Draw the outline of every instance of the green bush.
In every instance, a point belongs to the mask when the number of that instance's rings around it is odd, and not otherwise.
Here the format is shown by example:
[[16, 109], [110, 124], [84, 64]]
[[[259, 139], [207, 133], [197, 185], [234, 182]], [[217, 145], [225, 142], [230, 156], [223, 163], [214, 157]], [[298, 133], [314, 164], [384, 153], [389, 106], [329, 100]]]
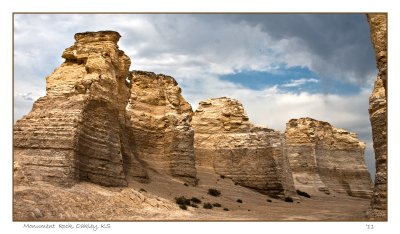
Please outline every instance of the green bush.
[[183, 196], [179, 197], [176, 197], [175, 200], [176, 204], [181, 205], [186, 205], [184, 206], [189, 205], [190, 205], [190, 199], [188, 199]]
[[296, 190], [297, 194], [304, 197], [310, 198], [311, 197], [307, 192], [299, 191], [301, 190]]
[[204, 203], [203, 206], [204, 209], [212, 209], [213, 207], [211, 203]]
[[196, 203], [201, 203], [201, 200], [195, 197], [192, 197], [191, 200], [191, 202]]
[[221, 207], [221, 204], [217, 203], [211, 204], [215, 207]]
[[293, 202], [293, 199], [290, 197], [285, 197], [285, 202]]
[[241, 199], [237, 199], [236, 202], [240, 203], [244, 203], [243, 202]]
[[217, 197], [221, 195], [221, 192], [220, 191], [216, 189], [211, 188], [209, 189], [208, 190], [208, 194], [213, 196]]

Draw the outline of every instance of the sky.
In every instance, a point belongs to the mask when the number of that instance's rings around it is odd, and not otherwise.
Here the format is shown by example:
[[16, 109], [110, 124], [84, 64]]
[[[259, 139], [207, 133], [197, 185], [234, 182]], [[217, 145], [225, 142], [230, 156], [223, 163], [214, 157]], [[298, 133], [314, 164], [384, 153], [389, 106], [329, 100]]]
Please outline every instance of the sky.
[[78, 32], [106, 30], [117, 30], [122, 36], [118, 45], [132, 60], [131, 70], [144, 70], [173, 76], [181, 87], [184, 98], [196, 109], [200, 101], [212, 98], [225, 96], [237, 99], [243, 104], [251, 122], [284, 132], [286, 122], [293, 118], [309, 117], [328, 122], [337, 127], [357, 133], [362, 141], [366, 142], [367, 146], [365, 154], [366, 162], [373, 178], [375, 173], [371, 131], [368, 112], [368, 98], [371, 93], [377, 72], [374, 52], [370, 39], [368, 23], [365, 14], [110, 14], [17, 14], [14, 17], [14, 120], [18, 120], [31, 110], [33, 102], [38, 98], [45, 95], [45, 79], [64, 61], [61, 57], [63, 50], [74, 43], [73, 35]]

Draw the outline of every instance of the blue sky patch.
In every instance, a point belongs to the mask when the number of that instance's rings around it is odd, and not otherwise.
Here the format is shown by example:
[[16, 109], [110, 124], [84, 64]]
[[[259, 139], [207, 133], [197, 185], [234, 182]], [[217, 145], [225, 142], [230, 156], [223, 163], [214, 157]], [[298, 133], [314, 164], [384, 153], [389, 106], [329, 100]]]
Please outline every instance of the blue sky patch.
[[266, 71], [242, 71], [226, 75], [220, 76], [220, 80], [228, 81], [243, 86], [243, 87], [255, 90], [261, 90], [269, 87], [278, 86], [281, 90], [289, 92], [304, 92], [315, 93], [336, 94], [349, 95], [358, 93], [361, 89], [354, 84], [342, 82], [337, 79], [322, 78], [317, 74], [306, 67], [295, 66], [297, 67], [285, 67], [272, 71], [264, 72]]

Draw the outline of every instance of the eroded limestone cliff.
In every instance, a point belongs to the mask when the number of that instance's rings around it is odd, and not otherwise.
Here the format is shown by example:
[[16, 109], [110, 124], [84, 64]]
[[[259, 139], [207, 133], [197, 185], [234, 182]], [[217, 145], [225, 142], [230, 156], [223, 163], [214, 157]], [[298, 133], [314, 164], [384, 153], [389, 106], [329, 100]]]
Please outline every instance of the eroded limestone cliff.
[[280, 133], [271, 129], [255, 126], [249, 122], [249, 119], [241, 103], [237, 100], [223, 97], [200, 102], [198, 108], [195, 112], [192, 123], [195, 133], [195, 145], [196, 163], [200, 166], [209, 167], [213, 168], [216, 173], [230, 178], [237, 183], [243, 186], [251, 188], [268, 195], [281, 197], [293, 195], [295, 192], [292, 177], [286, 156], [284, 150], [284, 139]]
[[131, 121], [135, 148], [139, 158], [145, 161], [154, 168], [173, 176], [193, 185], [196, 184], [196, 173], [194, 152], [193, 145], [194, 133], [190, 123], [191, 121], [193, 112], [190, 104], [181, 96], [181, 90], [174, 78], [161, 74], [157, 75], [151, 72], [137, 71], [130, 72], [131, 86], [131, 94], [127, 108], [127, 111]]
[[373, 141], [375, 154], [376, 170], [374, 189], [371, 205], [368, 215], [371, 220], [387, 220], [387, 14], [368, 14], [367, 16], [370, 27], [371, 35], [371, 39], [375, 50], [378, 72], [373, 91], [369, 99], [369, 111], [372, 128]]
[[329, 123], [308, 118], [302, 118], [298, 119], [292, 119], [287, 123], [285, 135], [286, 139], [287, 152], [296, 189], [313, 194], [319, 191], [328, 194], [333, 191], [340, 193], [346, 193], [351, 196], [362, 197], [367, 198], [371, 196], [371, 182], [370, 175], [365, 164], [364, 157], [365, 144], [359, 141], [355, 133], [351, 133], [343, 129], [339, 129], [334, 127]]
[[125, 186], [130, 178], [146, 179], [146, 173], [137, 160], [133, 152], [129, 134], [130, 124], [125, 109], [130, 96], [130, 90], [126, 83], [129, 68], [131, 61], [118, 47], [117, 43], [120, 37], [117, 32], [109, 31], [78, 33], [75, 36], [76, 43], [64, 51], [62, 56], [66, 61], [46, 79], [46, 96], [39, 99], [34, 103], [32, 111], [21, 119], [16, 122], [14, 129], [14, 174], [15, 182], [21, 184], [36, 181], [45, 181], [56, 185], [69, 186], [81, 180], [108, 186]]

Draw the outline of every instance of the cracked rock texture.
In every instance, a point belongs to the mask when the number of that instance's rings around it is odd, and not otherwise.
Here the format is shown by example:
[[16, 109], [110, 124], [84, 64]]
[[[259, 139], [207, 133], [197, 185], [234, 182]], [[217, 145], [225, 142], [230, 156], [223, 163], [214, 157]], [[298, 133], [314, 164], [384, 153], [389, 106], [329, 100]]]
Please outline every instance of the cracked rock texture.
[[370, 26], [371, 40], [375, 49], [376, 58], [378, 70], [378, 74], [375, 82], [373, 91], [369, 99], [369, 108], [370, 120], [372, 127], [373, 142], [375, 154], [376, 171], [373, 195], [370, 208], [368, 212], [368, 217], [372, 220], [387, 220], [387, 14], [367, 14], [368, 21]]
[[131, 85], [131, 94], [127, 108], [126, 108], [132, 124], [134, 144], [138, 157], [146, 162], [154, 168], [165, 173], [173, 176], [189, 184], [195, 185], [197, 181], [196, 174], [194, 151], [193, 147], [194, 133], [190, 123], [191, 121], [193, 112], [190, 104], [182, 97], [180, 88], [174, 78], [165, 75], [142, 71], [133, 71], [130, 73]]
[[111, 186], [125, 186], [131, 178], [146, 180], [146, 173], [134, 155], [129, 135], [130, 123], [125, 110], [130, 94], [126, 81], [131, 60], [118, 47], [117, 43], [120, 37], [117, 32], [109, 31], [77, 33], [75, 37], [75, 44], [64, 51], [62, 56], [66, 61], [46, 79], [46, 96], [39, 99], [34, 103], [32, 111], [21, 119], [17, 121], [14, 127], [14, 181], [19, 184], [30, 183], [34, 181], [43, 181], [62, 186], [71, 186], [78, 181], [88, 181], [102, 185]]
[[365, 164], [364, 157], [365, 143], [359, 141], [355, 133], [351, 133], [343, 129], [339, 129], [334, 127], [329, 123], [308, 118], [302, 118], [298, 119], [292, 119], [287, 123], [285, 132], [287, 152], [293, 177], [295, 188], [313, 194], [320, 192], [329, 194], [333, 191], [339, 193], [344, 193], [351, 196], [367, 198], [371, 196], [371, 182], [370, 175]]
[[196, 162], [198, 166], [211, 167], [216, 173], [229, 178], [240, 185], [254, 189], [262, 193], [277, 197], [293, 196], [295, 192], [292, 177], [284, 149], [284, 140], [281, 133], [267, 128], [255, 126], [249, 122], [249, 119], [241, 103], [234, 99], [222, 97], [223, 98], [215, 98], [200, 102], [198, 108], [195, 112], [192, 123], [195, 133], [195, 148]]

